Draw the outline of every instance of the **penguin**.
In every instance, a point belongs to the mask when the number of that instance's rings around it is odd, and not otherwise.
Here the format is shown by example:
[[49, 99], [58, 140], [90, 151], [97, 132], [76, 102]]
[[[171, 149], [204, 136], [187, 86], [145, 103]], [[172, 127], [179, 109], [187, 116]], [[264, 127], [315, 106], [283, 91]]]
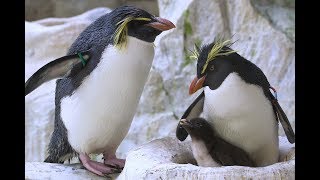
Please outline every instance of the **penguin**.
[[[288, 140], [291, 144], [295, 142], [295, 135], [293, 130], [286, 115], [279, 104], [276, 97], [270, 90], [275, 90], [270, 85], [265, 75], [260, 68], [240, 55], [230, 47], [232, 44], [230, 40], [224, 40], [221, 38], [216, 38], [212, 43], [203, 45], [202, 48], [196, 45], [190, 57], [197, 59], [197, 75], [190, 84], [189, 91], [190, 95], [202, 88], [204, 89], [200, 94], [186, 110], [181, 119], [191, 119], [197, 117], [202, 113], [220, 137], [226, 141], [242, 149], [246, 152], [258, 167], [270, 165], [278, 162], [279, 153], [278, 126], [279, 120], [282, 125]], [[176, 131], [176, 136], [180, 141], [184, 141], [188, 135], [187, 131], [178, 123]]]
[[254, 163], [246, 152], [240, 148], [231, 144], [227, 142], [219, 136], [208, 122], [205, 119], [197, 117], [199, 118], [195, 118], [188, 120], [183, 118], [180, 122], [180, 125], [190, 134], [192, 141], [192, 149], [193, 155], [197, 162], [198, 166], [207, 167], [234, 166], [232, 165], [255, 167]]
[[[48, 147], [48, 155], [44, 162], [53, 163], [61, 163], [77, 156], [85, 168], [95, 174], [102, 176], [121, 171], [125, 164], [125, 160], [116, 158], [115, 153], [117, 148], [128, 132], [153, 61], [154, 53], [154, 41], [157, 36], [164, 31], [175, 28], [174, 24], [169, 20], [152, 15], [146, 11], [132, 6], [121, 6], [100, 17], [87, 27], [75, 40], [65, 56], [51, 62], [41, 68], [26, 81], [25, 88], [25, 96], [44, 83], [57, 78], [55, 92], [55, 114], [54, 129]], [[89, 154], [103, 154], [104, 163], [97, 162], [90, 159]]]

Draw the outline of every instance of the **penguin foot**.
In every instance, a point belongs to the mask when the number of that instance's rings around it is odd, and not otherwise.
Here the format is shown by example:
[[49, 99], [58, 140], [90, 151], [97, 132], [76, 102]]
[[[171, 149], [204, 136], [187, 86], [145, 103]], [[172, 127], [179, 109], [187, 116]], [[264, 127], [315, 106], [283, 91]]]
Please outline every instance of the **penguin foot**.
[[117, 168], [110, 167], [105, 165], [105, 164], [99, 162], [93, 161], [92, 161], [88, 155], [81, 153], [79, 156], [81, 162], [85, 168], [91, 172], [100, 176], [105, 176], [109, 174], [118, 173], [119, 173], [122, 171]]
[[115, 155], [111, 155], [103, 154], [104, 155], [103, 160], [104, 158], [104, 163], [105, 165], [119, 169], [123, 169], [125, 165], [125, 159], [118, 159]]

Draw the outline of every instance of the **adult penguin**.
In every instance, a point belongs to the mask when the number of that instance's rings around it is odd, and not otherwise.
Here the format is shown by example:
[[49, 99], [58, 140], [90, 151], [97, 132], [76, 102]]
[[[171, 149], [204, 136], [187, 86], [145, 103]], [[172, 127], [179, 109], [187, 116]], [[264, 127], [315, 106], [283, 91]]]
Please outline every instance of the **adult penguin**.
[[[54, 130], [48, 148], [48, 156], [44, 162], [61, 163], [77, 155], [85, 168], [94, 173], [101, 176], [120, 171], [124, 166], [125, 160], [116, 158], [115, 153], [117, 148], [128, 132], [153, 61], [154, 53], [154, 40], [161, 32], [174, 28], [174, 24], [168, 20], [154, 16], [144, 10], [131, 6], [121, 6], [109, 13], [100, 17], [90, 25], [82, 32], [71, 46], [66, 56], [60, 58], [45, 65], [29, 78], [25, 85], [25, 96], [31, 92], [46, 81], [57, 78], [55, 96], [55, 117]], [[88, 156], [92, 153], [103, 153], [104, 163], [93, 161]]]
[[[247, 153], [257, 166], [266, 166], [278, 162], [279, 151], [278, 132], [278, 121], [280, 121], [284, 129], [286, 135], [290, 143], [295, 143], [295, 136], [291, 126], [285, 114], [274, 95], [270, 92], [270, 88], [274, 90], [270, 85], [266, 77], [259, 67], [242, 57], [230, 48], [230, 40], [223, 41], [221, 38], [209, 44], [205, 45], [200, 48], [196, 46], [191, 57], [197, 59], [197, 75], [192, 82], [189, 89], [189, 94], [192, 94], [204, 86], [204, 89], [202, 92], [188, 108], [183, 115], [181, 119], [190, 119], [199, 116], [202, 112], [206, 118], [212, 125], [219, 136], [226, 141], [242, 149]], [[184, 141], [189, 133], [178, 123], [176, 135], [179, 140]]]

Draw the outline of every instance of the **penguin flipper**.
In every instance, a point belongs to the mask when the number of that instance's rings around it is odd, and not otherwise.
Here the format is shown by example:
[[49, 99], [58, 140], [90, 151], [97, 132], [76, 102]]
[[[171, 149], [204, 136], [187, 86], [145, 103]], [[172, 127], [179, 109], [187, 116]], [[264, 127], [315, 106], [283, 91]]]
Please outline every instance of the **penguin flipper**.
[[180, 141], [184, 141], [187, 138], [188, 134], [187, 132], [180, 124], [181, 119], [190, 119], [196, 117], [198, 117], [201, 113], [203, 111], [204, 99], [205, 95], [203, 90], [202, 92], [193, 102], [187, 109], [184, 113], [179, 122], [177, 126], [176, 132], [176, 136]]
[[[64, 56], [50, 62], [42, 67], [37, 71], [29, 78], [25, 84], [25, 96], [44, 83], [53, 79], [66, 77], [70, 74], [71, 70], [74, 66], [78, 64], [83, 63], [78, 54], [72, 54], [74, 55], [70, 55]], [[90, 50], [84, 52], [80, 52], [83, 58], [86, 62], [89, 60], [90, 56]]]
[[295, 135], [290, 123], [286, 115], [281, 107], [278, 102], [277, 99], [273, 98], [272, 101], [273, 108], [275, 111], [275, 113], [283, 128], [289, 142], [291, 143], [295, 143]]

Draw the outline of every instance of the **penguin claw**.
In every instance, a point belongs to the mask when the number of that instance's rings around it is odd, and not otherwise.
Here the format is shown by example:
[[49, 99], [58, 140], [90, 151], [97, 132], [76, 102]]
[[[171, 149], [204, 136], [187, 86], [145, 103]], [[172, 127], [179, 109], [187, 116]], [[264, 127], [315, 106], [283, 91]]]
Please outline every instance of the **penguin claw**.
[[110, 155], [104, 154], [104, 164], [110, 167], [112, 167], [118, 169], [123, 169], [125, 165], [125, 159], [119, 159], [115, 157], [117, 156], [113, 155]]
[[118, 166], [120, 165], [114, 164], [105, 164], [106, 166], [117, 169], [123, 169], [123, 167]]
[[115, 173], [121, 173], [122, 171], [122, 169], [112, 169], [112, 172]]
[[103, 163], [98, 162], [90, 160], [89, 156], [85, 154], [80, 154], [80, 156], [79, 157], [82, 164], [85, 168], [86, 169], [91, 172], [100, 176], [104, 176], [109, 174], [118, 173], [122, 171], [123, 170], [121, 170], [111, 167], [108, 166]]
[[103, 176], [109, 179], [113, 179], [111, 178], [113, 177], [108, 174], [103, 174]]

